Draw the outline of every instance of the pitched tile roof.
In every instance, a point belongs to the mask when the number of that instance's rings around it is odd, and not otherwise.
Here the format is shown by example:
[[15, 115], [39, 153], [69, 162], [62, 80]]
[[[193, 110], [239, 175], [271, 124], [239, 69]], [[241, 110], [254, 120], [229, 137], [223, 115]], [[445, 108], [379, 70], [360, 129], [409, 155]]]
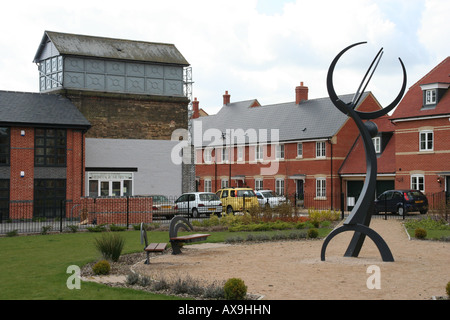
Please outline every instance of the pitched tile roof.
[[450, 56], [445, 59], [422, 78], [418, 82], [411, 86], [397, 107], [392, 115], [392, 119], [419, 117], [444, 114], [450, 114], [450, 90], [448, 90], [438, 103], [434, 109], [422, 109], [423, 101], [423, 92], [420, 86], [425, 84], [438, 83], [438, 82], [445, 83], [450, 83]]
[[[311, 140], [331, 138], [337, 133], [344, 123], [349, 117], [340, 112], [333, 104], [327, 96], [326, 98], [312, 99], [303, 101], [299, 104], [292, 102], [262, 106], [254, 107], [250, 107], [254, 104], [255, 100], [250, 100], [232, 103], [223, 106], [217, 114], [199, 118], [194, 120], [193, 126], [194, 130], [194, 144], [198, 147], [201, 140], [202, 146], [214, 145], [221, 146], [224, 142], [220, 139], [216, 139], [220, 133], [225, 132], [229, 129], [242, 129], [244, 132], [248, 130], [254, 130], [258, 136], [258, 141], [249, 141], [247, 136], [247, 142], [260, 142], [259, 130], [264, 130], [267, 134], [267, 141], [271, 141], [271, 129], [278, 129], [279, 141]], [[353, 99], [353, 94], [340, 96], [340, 99], [345, 102], [349, 102]], [[215, 137], [210, 140], [206, 139], [205, 131], [211, 133], [215, 133]], [[203, 136], [199, 137], [200, 132], [196, 132], [194, 128], [201, 123], [202, 135]], [[367, 91], [360, 101], [360, 105], [369, 94]]]
[[161, 63], [174, 64], [188, 66], [189, 64], [176, 47], [172, 44], [158, 43], [118, 39], [83, 35], [63, 33], [59, 32], [45, 31], [43, 38], [34, 58], [34, 62], [38, 62], [42, 51], [48, 39], [51, 41], [60, 54], [65, 55], [72, 55], [126, 60]]
[[0, 91], [0, 124], [5, 125], [39, 125], [65, 127], [71, 127], [87, 129], [91, 126], [89, 122], [70, 100], [60, 95], [23, 92]]

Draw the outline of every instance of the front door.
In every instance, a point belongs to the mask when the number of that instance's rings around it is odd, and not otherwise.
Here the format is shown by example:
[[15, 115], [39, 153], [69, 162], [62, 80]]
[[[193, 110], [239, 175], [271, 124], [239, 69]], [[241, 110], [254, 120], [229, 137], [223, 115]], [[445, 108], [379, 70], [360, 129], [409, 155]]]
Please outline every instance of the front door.
[[9, 207], [10, 187], [9, 189], [10, 184], [10, 180], [4, 179], [0, 179], [0, 222], [1, 224], [2, 220], [7, 220], [9, 217]]
[[303, 200], [304, 190], [304, 181], [302, 180], [296, 180], [296, 195], [298, 200]]
[[447, 205], [450, 205], [450, 176], [446, 176], [446, 201]]

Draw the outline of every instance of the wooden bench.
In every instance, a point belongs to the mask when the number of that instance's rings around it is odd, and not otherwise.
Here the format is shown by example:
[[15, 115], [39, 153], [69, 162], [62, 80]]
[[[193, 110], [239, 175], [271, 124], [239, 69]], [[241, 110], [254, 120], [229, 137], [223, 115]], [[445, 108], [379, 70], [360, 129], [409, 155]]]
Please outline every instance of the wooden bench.
[[144, 227], [143, 228], [144, 224], [142, 222], [140, 226], [141, 240], [141, 244], [145, 244], [144, 251], [146, 252], [147, 256], [145, 264], [150, 264], [150, 258], [149, 256], [151, 252], [164, 252], [167, 246], [167, 243], [148, 243], [147, 233]]
[[172, 219], [170, 223], [169, 230], [169, 238], [172, 248], [172, 254], [174, 255], [181, 254], [181, 243], [187, 243], [196, 242], [206, 240], [211, 234], [195, 234], [180, 236], [177, 235], [180, 228], [184, 228], [187, 231], [193, 231], [193, 227], [188, 220], [182, 217], [178, 216]]

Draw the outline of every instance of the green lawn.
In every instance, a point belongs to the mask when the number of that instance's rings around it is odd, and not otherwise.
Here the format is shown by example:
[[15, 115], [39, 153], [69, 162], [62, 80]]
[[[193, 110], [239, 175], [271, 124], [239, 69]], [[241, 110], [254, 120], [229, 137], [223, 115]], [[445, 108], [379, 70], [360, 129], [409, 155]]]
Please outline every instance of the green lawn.
[[[67, 288], [66, 282], [71, 273], [66, 273], [68, 266], [75, 265], [81, 267], [87, 263], [101, 259], [94, 246], [94, 239], [100, 236], [100, 233], [80, 232], [78, 233], [70, 233], [8, 237], [0, 237], [0, 250], [1, 254], [0, 265], [0, 299], [49, 300], [97, 300], [101, 299], [110, 300], [167, 299], [181, 299], [177, 297], [171, 297], [153, 294], [141, 291], [119, 288], [114, 288], [104, 285], [88, 282], [81, 282], [81, 290], [71, 290]], [[140, 243], [140, 231], [127, 231], [121, 233], [125, 239], [124, 254], [142, 251], [143, 247]], [[168, 242], [168, 231], [152, 231], [148, 233], [149, 242]], [[238, 234], [229, 232], [212, 232], [207, 242], [223, 242], [226, 238]], [[319, 229], [319, 237], [325, 236], [330, 230]], [[244, 238], [250, 232], [238, 232]], [[265, 232], [269, 235], [277, 231]]]
[[430, 217], [423, 217], [422, 219], [414, 220], [410, 220], [405, 222], [405, 226], [411, 238], [415, 238], [415, 230], [418, 228], [422, 228], [426, 230], [427, 234], [426, 239], [431, 240], [439, 240], [450, 239], [450, 227], [444, 219], [438, 219]]
[[[71, 273], [66, 273], [67, 267], [71, 265], [82, 266], [87, 263], [100, 258], [94, 246], [94, 238], [99, 237], [99, 233], [88, 233], [38, 235], [0, 238], [0, 250], [1, 254], [0, 265], [0, 299], [25, 299], [29, 300], [36, 299], [42, 300], [77, 299], [89, 300], [104, 299], [110, 300], [115, 299], [133, 300], [142, 299], [175, 299], [175, 297], [167, 297], [134, 290], [113, 288], [95, 283], [82, 282], [80, 290], [68, 290], [66, 282]], [[138, 231], [129, 231], [120, 233], [126, 238], [124, 253], [130, 253], [142, 250]], [[167, 232], [152, 232], [153, 241], [167, 241]]]

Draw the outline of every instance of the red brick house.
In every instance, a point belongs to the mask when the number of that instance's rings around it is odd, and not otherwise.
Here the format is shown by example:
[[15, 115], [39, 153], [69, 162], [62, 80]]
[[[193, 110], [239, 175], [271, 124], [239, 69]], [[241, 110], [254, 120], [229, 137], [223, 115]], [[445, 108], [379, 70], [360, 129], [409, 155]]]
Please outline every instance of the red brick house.
[[429, 195], [449, 193], [450, 189], [450, 95], [449, 91], [450, 81], [450, 57], [448, 57], [439, 64], [410, 88], [390, 118], [395, 127], [395, 144], [396, 174], [395, 185], [397, 189], [409, 188], [418, 189]]
[[[390, 121], [387, 115], [371, 121], [375, 122], [378, 128], [378, 135], [372, 138], [377, 155], [377, 173], [376, 196], [387, 190], [395, 188], [396, 167], [395, 150], [395, 138], [394, 131], [395, 127]], [[366, 163], [364, 147], [362, 140], [359, 135], [354, 144], [351, 148], [346, 158], [338, 171], [340, 179], [342, 182], [342, 190], [345, 195], [345, 209], [350, 211], [358, 199], [363, 186], [366, 174]]]
[[[196, 150], [196, 173], [199, 191], [214, 191], [226, 186], [246, 186], [256, 189], [273, 189], [277, 194], [304, 199], [306, 205], [318, 208], [327, 207], [340, 208], [340, 195], [343, 191], [339, 171], [359, 133], [353, 120], [343, 114], [333, 105], [328, 97], [319, 99], [308, 99], [308, 88], [302, 84], [294, 90], [296, 101], [272, 105], [261, 106], [257, 100], [251, 100], [232, 103], [227, 91], [224, 96], [223, 106], [217, 114], [199, 118], [193, 121], [194, 146]], [[362, 111], [373, 111], [381, 108], [371, 92], [365, 93], [356, 109]], [[339, 97], [344, 101], [351, 101], [353, 94]], [[197, 107], [194, 103], [194, 115]]]
[[90, 124], [76, 107], [66, 98], [59, 95], [19, 92], [0, 91], [0, 219], [30, 219], [34, 217], [59, 217], [61, 213], [65, 211], [64, 205], [70, 205], [72, 201], [80, 199], [84, 192], [84, 173], [85, 133], [90, 128]]

